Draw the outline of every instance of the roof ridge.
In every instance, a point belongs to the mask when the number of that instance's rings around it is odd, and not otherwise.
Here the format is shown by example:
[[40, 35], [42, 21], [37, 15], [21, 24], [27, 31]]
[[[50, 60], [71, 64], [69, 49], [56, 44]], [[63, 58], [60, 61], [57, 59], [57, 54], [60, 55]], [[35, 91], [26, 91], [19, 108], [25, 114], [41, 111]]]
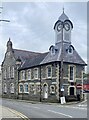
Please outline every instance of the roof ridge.
[[39, 52], [31, 51], [19, 49], [12, 49], [14, 50], [27, 52], [37, 53], [42, 54]]

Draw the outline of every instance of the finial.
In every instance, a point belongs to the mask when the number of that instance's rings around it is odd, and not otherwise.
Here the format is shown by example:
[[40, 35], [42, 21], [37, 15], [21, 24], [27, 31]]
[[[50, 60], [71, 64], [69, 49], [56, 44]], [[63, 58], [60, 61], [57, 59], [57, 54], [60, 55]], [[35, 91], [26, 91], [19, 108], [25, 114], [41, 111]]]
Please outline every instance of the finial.
[[9, 36], [9, 40], [10, 42], [10, 38]]
[[64, 5], [63, 7], [63, 14], [64, 12]]

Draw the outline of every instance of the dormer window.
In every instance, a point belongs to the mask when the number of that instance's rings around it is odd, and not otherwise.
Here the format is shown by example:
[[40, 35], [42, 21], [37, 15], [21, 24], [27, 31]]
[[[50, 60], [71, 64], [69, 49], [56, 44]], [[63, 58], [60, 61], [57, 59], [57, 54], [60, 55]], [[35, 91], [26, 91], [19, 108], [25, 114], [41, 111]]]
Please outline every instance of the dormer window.
[[49, 49], [51, 53], [51, 55], [55, 55], [55, 49], [53, 45], [49, 48]]
[[73, 51], [74, 49], [72, 45], [71, 44], [67, 50], [69, 54], [73, 54]]

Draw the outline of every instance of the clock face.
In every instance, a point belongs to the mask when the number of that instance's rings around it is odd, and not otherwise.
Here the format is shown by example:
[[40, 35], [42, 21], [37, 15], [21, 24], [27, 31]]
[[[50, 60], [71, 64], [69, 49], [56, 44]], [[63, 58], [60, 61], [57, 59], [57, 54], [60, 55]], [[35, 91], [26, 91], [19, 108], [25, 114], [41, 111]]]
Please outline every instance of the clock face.
[[70, 30], [70, 25], [67, 23], [65, 23], [64, 26], [65, 30], [68, 31]]
[[62, 24], [60, 22], [57, 27], [57, 31], [59, 32], [62, 28]]

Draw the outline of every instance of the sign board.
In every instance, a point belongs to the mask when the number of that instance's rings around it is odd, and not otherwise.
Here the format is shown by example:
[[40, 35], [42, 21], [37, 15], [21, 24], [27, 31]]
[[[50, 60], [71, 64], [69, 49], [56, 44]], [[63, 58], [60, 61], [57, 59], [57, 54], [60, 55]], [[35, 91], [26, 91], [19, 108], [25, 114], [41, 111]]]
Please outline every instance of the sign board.
[[[89, 91], [89, 84], [84, 84], [83, 86], [83, 90]], [[82, 85], [80, 84], [79, 84], [75, 87], [78, 89], [82, 89]]]
[[82, 85], [80, 84], [79, 84], [75, 87], [78, 89], [82, 89]]
[[66, 103], [65, 98], [66, 97], [62, 97], [60, 98], [61, 100], [61, 104], [62, 104]]

